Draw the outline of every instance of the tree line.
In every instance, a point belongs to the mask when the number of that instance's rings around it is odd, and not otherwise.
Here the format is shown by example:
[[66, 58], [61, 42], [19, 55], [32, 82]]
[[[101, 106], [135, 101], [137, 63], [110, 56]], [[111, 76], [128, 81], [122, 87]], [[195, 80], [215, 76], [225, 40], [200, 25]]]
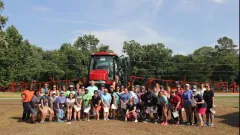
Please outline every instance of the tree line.
[[[0, 81], [0, 86], [8, 86], [12, 81], [17, 82], [27, 82], [32, 80], [41, 81], [48, 81], [52, 79], [52, 76], [56, 80], [78, 79], [87, 75], [87, 65], [91, 52], [103, 51], [106, 52], [112, 52], [108, 45], [100, 45], [100, 40], [93, 35], [84, 35], [78, 38], [73, 44], [67, 43], [63, 43], [59, 49], [51, 50], [44, 50], [40, 47], [31, 43], [21, 35], [21, 34], [14, 25], [10, 26], [4, 30], [3, 29], [8, 19], [9, 18], [1, 14], [4, 8], [4, 3], [0, 0]], [[192, 54], [186, 55], [173, 55], [173, 51], [165, 46], [163, 43], [149, 44], [143, 45], [133, 40], [124, 42], [122, 52], [127, 55], [123, 56], [128, 59], [130, 63], [130, 68], [131, 74], [146, 77], [152, 77], [176, 80], [183, 80], [185, 76], [188, 81], [206, 81], [210, 80], [215, 81], [226, 81], [231, 82], [235, 81], [239, 82], [239, 54], [238, 45], [235, 44], [231, 38], [223, 37], [218, 39], [215, 47], [208, 46], [204, 46], [196, 50]], [[82, 60], [86, 62], [83, 66]]]

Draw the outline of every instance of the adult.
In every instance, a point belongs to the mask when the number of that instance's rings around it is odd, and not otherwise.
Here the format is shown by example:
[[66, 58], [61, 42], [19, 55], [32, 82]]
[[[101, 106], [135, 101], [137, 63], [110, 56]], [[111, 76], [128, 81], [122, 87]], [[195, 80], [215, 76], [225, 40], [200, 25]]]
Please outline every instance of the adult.
[[75, 122], [78, 115], [78, 121], [81, 121], [81, 112], [82, 102], [82, 98], [84, 94], [82, 90], [83, 88], [84, 90], [84, 86], [82, 89], [82, 86], [80, 90], [79, 88], [75, 95], [74, 97], [75, 97], [74, 113], [74, 120]]
[[109, 94], [111, 95], [111, 99], [110, 110], [110, 117], [113, 119], [115, 119], [116, 115], [116, 108], [117, 110], [116, 106], [117, 107], [115, 103], [116, 101], [116, 100], [113, 94], [114, 94], [114, 91], [115, 87], [114, 86], [110, 86]]
[[100, 89], [99, 91], [98, 89], [98, 93], [100, 97], [101, 97], [104, 92], [105, 86], [105, 84], [101, 84]]
[[137, 107], [139, 102], [139, 98], [134, 91], [135, 91], [135, 89], [133, 85], [129, 92], [131, 96], [131, 98], [133, 101], [135, 106]]
[[94, 91], [94, 96], [92, 98], [92, 102], [91, 100], [92, 106], [96, 120], [99, 120], [99, 112], [101, 108], [101, 99], [97, 90]]
[[42, 115], [41, 114], [41, 119], [40, 123], [43, 123], [41, 124], [45, 123], [45, 119], [47, 116], [48, 114], [49, 116], [49, 122], [50, 120], [51, 122], [54, 115], [54, 111], [53, 113], [52, 109], [50, 109], [48, 105], [49, 105], [49, 93], [47, 92], [46, 91], [45, 95], [43, 95], [40, 99], [41, 106], [39, 110], [40, 110]]
[[[203, 95], [204, 99], [205, 103], [206, 101], [207, 106], [206, 115], [206, 119], [207, 125], [213, 127], [214, 115], [211, 111], [211, 110], [209, 109], [214, 108], [214, 93], [212, 89], [211, 89], [209, 84], [207, 82], [205, 86], [206, 88], [206, 90], [205, 90]], [[209, 121], [210, 118], [210, 123]]]
[[158, 92], [161, 90], [160, 85], [159, 83], [156, 83], [156, 88]]
[[23, 108], [22, 121], [25, 121], [29, 119], [30, 117], [30, 110], [29, 106], [30, 106], [29, 104], [34, 94], [33, 87], [31, 84], [28, 89], [24, 90], [21, 95], [23, 104]]
[[[196, 106], [192, 106], [193, 116], [194, 120], [193, 118], [194, 121], [194, 124], [197, 124], [198, 123], [197, 112], [196, 113], [197, 106], [195, 105]], [[195, 85], [192, 86], [192, 91], [197, 91], [197, 86]]]
[[66, 97], [69, 97], [70, 93], [73, 95], [75, 95], [76, 92], [74, 91], [74, 87], [75, 86], [71, 85], [70, 84], [69, 89], [65, 94]]
[[128, 90], [129, 89], [125, 88], [120, 96], [121, 110], [122, 119], [123, 118], [125, 118], [126, 110], [126, 106], [131, 98], [131, 96], [128, 92]]
[[115, 90], [117, 86], [121, 85], [121, 83], [119, 79], [119, 76], [117, 75], [115, 75], [115, 78], [112, 85], [114, 88]]
[[60, 95], [59, 90], [57, 90], [57, 86], [55, 85], [53, 85], [53, 90], [50, 90], [50, 95], [52, 98], [52, 94], [55, 93], [57, 97], [58, 96]]
[[200, 95], [196, 89], [193, 90], [195, 103], [197, 104], [196, 111], [196, 117], [198, 118], [199, 126], [204, 126], [204, 124], [203, 119], [201, 115], [204, 115], [206, 111], [207, 105], [204, 100], [202, 96]]
[[67, 114], [67, 123], [65, 124], [71, 124], [72, 113], [73, 107], [75, 100], [75, 98], [73, 98], [73, 94], [71, 93], [69, 93], [69, 95], [67, 99], [66, 100]]
[[91, 96], [88, 92], [88, 90], [86, 87], [85, 92], [82, 98], [83, 100], [83, 108], [85, 116], [85, 119], [88, 123], [90, 120], [90, 116], [91, 102], [92, 97]]
[[157, 98], [155, 94], [153, 94], [152, 90], [148, 89], [147, 91], [143, 96], [143, 100], [146, 110], [146, 121], [145, 119], [144, 123], [148, 123], [150, 119], [150, 114], [153, 113], [154, 117], [154, 121], [156, 125], [157, 123]]
[[112, 98], [110, 94], [109, 95], [107, 88], [106, 90], [105, 88], [104, 93], [101, 98], [103, 106], [104, 116], [104, 120], [110, 120], [108, 119], [109, 111], [110, 107]]
[[158, 105], [159, 103], [162, 107], [163, 121], [161, 124], [162, 125], [168, 125], [167, 119], [168, 117], [167, 116], [169, 107], [169, 103], [166, 94], [165, 96], [163, 91], [160, 91], [157, 98], [158, 102]]
[[204, 92], [206, 89], [204, 83], [200, 83], [200, 87], [199, 91], [198, 91], [201, 96], [203, 96]]
[[31, 118], [31, 123], [35, 124], [36, 122], [35, 123], [37, 115], [39, 109], [37, 109], [41, 106], [39, 105], [41, 96], [39, 95], [39, 91], [34, 91], [34, 95], [31, 100], [30, 103], [30, 109], [32, 117]]
[[75, 93], [77, 93], [80, 88], [80, 87], [79, 83], [76, 83], [75, 87], [75, 91], [74, 89]]
[[[184, 91], [178, 83], [175, 94], [179, 96], [181, 99], [181, 101], [180, 106], [183, 107], [183, 102], [182, 95]], [[179, 113], [180, 124], [184, 123], [183, 122], [183, 116], [182, 111], [177, 112]], [[181, 110], [182, 110], [182, 109], [181, 108]]]
[[[175, 93], [177, 92], [173, 90], [172, 89], [170, 98], [169, 102], [170, 100], [170, 105], [172, 117], [174, 121], [174, 124], [179, 125], [179, 115], [182, 111], [182, 105], [181, 107], [182, 103], [181, 105], [182, 100], [181, 97], [178, 97], [180, 96]], [[178, 113], [178, 116], [174, 117], [173, 113]]]
[[183, 105], [186, 115], [187, 122], [185, 123], [188, 124], [193, 125], [193, 113], [192, 109], [191, 100], [193, 97], [193, 93], [191, 89], [190, 91], [190, 86], [189, 84], [185, 84], [185, 90], [182, 95], [183, 103]]
[[62, 123], [64, 121], [62, 121], [64, 113], [66, 106], [65, 107], [66, 99], [66, 98], [64, 94], [64, 91], [61, 91], [60, 94], [56, 100], [56, 104], [57, 106], [55, 111], [57, 112], [57, 121], [58, 123]]
[[125, 90], [125, 89], [124, 85], [121, 85], [120, 93], [121, 92], [123, 94]]
[[93, 94], [94, 96], [94, 91], [99, 89], [95, 86], [95, 82], [93, 80], [91, 81], [90, 82], [90, 86], [87, 87], [88, 91], [88, 92], [92, 98]]
[[116, 113], [116, 119], [118, 119], [120, 115], [121, 106], [120, 103], [120, 97], [121, 95], [120, 90], [120, 86], [115, 87], [117, 88], [113, 94], [114, 100], [113, 104], [114, 104], [115, 107], [116, 105], [116, 110], [113, 109], [113, 111], [117, 112]]
[[45, 83], [43, 88], [43, 92], [46, 93], [50, 92], [49, 91], [48, 85], [49, 84]]
[[131, 99], [129, 102], [129, 103], [126, 108], [125, 122], [127, 122], [127, 119], [134, 117], [135, 121], [133, 122], [138, 122], [136, 110], [136, 105], [135, 105], [133, 100]]

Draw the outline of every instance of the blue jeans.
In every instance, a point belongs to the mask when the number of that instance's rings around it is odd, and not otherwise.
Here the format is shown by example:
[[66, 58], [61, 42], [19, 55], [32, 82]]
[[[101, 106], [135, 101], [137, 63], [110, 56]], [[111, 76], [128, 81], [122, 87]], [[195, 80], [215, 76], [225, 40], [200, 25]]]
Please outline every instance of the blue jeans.
[[29, 119], [30, 117], [30, 107], [29, 102], [23, 102], [23, 109], [22, 120], [24, 121]]

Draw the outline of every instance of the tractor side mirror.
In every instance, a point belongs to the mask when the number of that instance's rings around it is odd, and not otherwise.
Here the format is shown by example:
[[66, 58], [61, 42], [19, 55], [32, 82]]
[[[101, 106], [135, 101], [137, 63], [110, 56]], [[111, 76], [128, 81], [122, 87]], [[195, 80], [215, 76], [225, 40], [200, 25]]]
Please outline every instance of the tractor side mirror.
[[83, 65], [85, 65], [85, 61], [83, 59], [81, 63]]

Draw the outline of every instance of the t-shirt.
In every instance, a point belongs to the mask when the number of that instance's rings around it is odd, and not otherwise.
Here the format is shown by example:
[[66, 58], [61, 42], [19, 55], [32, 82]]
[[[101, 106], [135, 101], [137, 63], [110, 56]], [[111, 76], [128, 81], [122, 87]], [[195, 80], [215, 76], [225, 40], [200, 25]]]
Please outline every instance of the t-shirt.
[[98, 93], [99, 97], [101, 97], [103, 93], [103, 91], [99, 90], [98, 89]]
[[48, 96], [47, 98], [44, 94], [40, 99], [40, 101], [43, 100], [43, 106], [47, 106], [48, 102]]
[[25, 90], [21, 93], [26, 97], [23, 99], [23, 102], [30, 102], [34, 94], [34, 91]]
[[82, 98], [83, 102], [84, 107], [85, 106], [89, 106], [89, 103], [92, 98], [89, 94], [84, 94]]
[[49, 107], [53, 107], [55, 102], [57, 98], [57, 96], [53, 97], [49, 97], [49, 102], [48, 103]]
[[64, 104], [66, 101], [66, 97], [64, 96], [58, 96], [56, 100], [56, 103], [60, 104]]
[[198, 91], [201, 96], [203, 96], [204, 92], [205, 90], [206, 92], [206, 88], [203, 88]]
[[73, 106], [75, 101], [75, 98], [72, 99], [68, 98], [66, 100], [66, 104], [69, 106]]
[[156, 106], [157, 104], [157, 97], [155, 96], [156, 95], [152, 93], [154, 92], [148, 92], [144, 94], [143, 97], [143, 101], [145, 105], [149, 107]]
[[77, 102], [80, 103], [83, 97], [84, 93], [80, 93], [79, 95], [78, 91], [74, 96], [75, 99], [77, 99]]
[[193, 94], [192, 90], [185, 90], [182, 95], [183, 101], [183, 105], [190, 105], [191, 104], [191, 100], [193, 96]]
[[121, 100], [125, 103], [125, 102], [131, 98], [131, 95], [128, 93], [123, 93], [125, 94], [121, 94], [120, 99]]
[[[31, 107], [36, 108], [40, 102], [40, 98], [42, 97], [38, 96], [40, 97], [34, 96], [33, 97], [30, 102]], [[34, 105], [35, 105], [35, 106], [34, 107]]]
[[49, 89], [47, 88], [43, 88], [44, 93], [47, 93]]
[[71, 92], [73, 96], [73, 98], [76, 92], [74, 91], [72, 91], [68, 90], [65, 94], [66, 97], [69, 97], [69, 95]]
[[97, 106], [98, 106], [98, 102], [102, 100], [101, 99], [99, 96], [95, 98], [93, 95], [92, 99], [92, 103], [94, 107]]
[[113, 95], [115, 98], [117, 106], [119, 103], [120, 105], [120, 97], [121, 93], [117, 92], [114, 92]]
[[130, 93], [133, 98], [134, 96], [133, 100], [134, 98], [134, 104], [135, 104], [139, 103], [139, 99], [137, 95], [132, 91], [128, 92]]
[[207, 107], [208, 108], [212, 108], [213, 101], [212, 98], [214, 97], [214, 93], [211, 89], [210, 91], [206, 90], [206, 92], [205, 90], [203, 95], [204, 99], [205, 103], [206, 101]]
[[108, 92], [105, 96], [104, 93], [101, 98], [102, 101], [105, 105], [110, 106], [110, 105], [112, 98], [110, 94]]
[[133, 104], [132, 107], [129, 103], [126, 108], [127, 110], [132, 111], [135, 109], [133, 108], [137, 106]]
[[174, 109], [175, 108], [176, 108], [178, 102], [180, 102], [180, 103], [177, 109], [181, 109], [182, 108], [181, 101], [182, 103], [182, 99], [177, 95], [173, 96], [175, 97], [171, 96], [169, 102], [170, 100], [170, 102]]
[[94, 95], [94, 91], [99, 89], [95, 86], [89, 86], [87, 87], [88, 91], [88, 94], [92, 97]]
[[[204, 100], [202, 96], [200, 94], [196, 94], [198, 95], [194, 96], [194, 100], [197, 102], [202, 102], [202, 100]], [[200, 108], [207, 108], [207, 105], [204, 101], [204, 104], [197, 104], [197, 107]]]
[[163, 106], [164, 104], [164, 102], [166, 102], [166, 106], [170, 105], [169, 104], [167, 97], [164, 95], [163, 96], [159, 96], [157, 97], [158, 101], [158, 105], [159, 104]]

